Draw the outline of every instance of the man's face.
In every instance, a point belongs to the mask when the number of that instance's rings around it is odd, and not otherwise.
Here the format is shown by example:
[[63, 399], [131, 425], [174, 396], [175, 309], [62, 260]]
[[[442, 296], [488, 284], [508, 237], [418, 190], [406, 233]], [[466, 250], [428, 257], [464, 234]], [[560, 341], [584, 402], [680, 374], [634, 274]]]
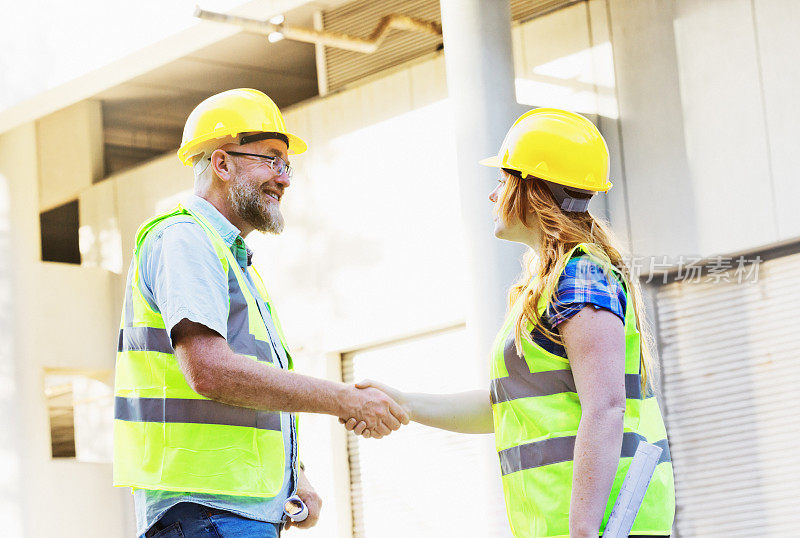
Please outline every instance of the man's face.
[[[248, 156], [230, 155], [232, 178], [228, 185], [228, 198], [232, 208], [241, 219], [259, 231], [277, 234], [283, 232], [284, 222], [279, 205], [286, 188], [291, 184], [286, 174], [278, 175], [273, 169], [271, 160]], [[282, 140], [268, 139], [240, 146], [230, 145], [221, 149], [277, 157], [288, 163], [287, 146]]]

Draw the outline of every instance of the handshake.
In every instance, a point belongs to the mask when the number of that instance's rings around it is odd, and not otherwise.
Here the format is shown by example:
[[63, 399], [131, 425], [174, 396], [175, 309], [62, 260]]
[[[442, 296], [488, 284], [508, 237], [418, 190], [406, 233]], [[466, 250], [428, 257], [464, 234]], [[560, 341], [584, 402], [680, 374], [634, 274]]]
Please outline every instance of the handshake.
[[339, 422], [344, 425], [346, 429], [366, 438], [381, 438], [409, 423], [411, 416], [410, 406], [405, 396], [402, 392], [377, 382], [369, 380], [365, 380], [347, 387], [347, 391], [339, 418]]

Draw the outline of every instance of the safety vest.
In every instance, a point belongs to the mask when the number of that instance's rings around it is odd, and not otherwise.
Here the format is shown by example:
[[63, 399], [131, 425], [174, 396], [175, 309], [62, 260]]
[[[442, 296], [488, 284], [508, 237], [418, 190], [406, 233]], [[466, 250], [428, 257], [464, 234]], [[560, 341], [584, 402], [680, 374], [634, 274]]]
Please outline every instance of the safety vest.
[[[280, 413], [229, 405], [206, 398], [192, 389], [181, 371], [161, 314], [152, 309], [142, 294], [139, 270], [139, 257], [145, 236], [160, 222], [173, 216], [189, 216], [204, 229], [228, 278], [229, 310], [227, 325], [227, 342], [235, 353], [274, 367], [271, 340], [255, 299], [248, 289], [244, 275], [234, 256], [217, 231], [203, 216], [179, 206], [175, 210], [148, 221], [138, 230], [133, 262], [129, 271], [120, 329], [115, 376], [114, 460], [114, 485], [146, 489], [247, 496], [273, 497], [281, 490], [289, 454], [285, 453]], [[258, 291], [268, 308], [291, 369], [292, 363], [280, 325], [261, 278], [252, 266], [248, 269]], [[290, 417], [292, 440], [296, 439], [294, 417]]]
[[[510, 312], [493, 346], [490, 385], [496, 443], [508, 516], [515, 537], [568, 537], [574, 445], [581, 417], [581, 408], [568, 359], [552, 354], [530, 340], [522, 339], [523, 357], [516, 355], [513, 322], [522, 307], [522, 295]], [[626, 405], [621, 456], [600, 530], [604, 528], [639, 441], [644, 440], [662, 447], [663, 451], [631, 532], [631, 534], [670, 535], [675, 509], [674, 481], [667, 435], [656, 397], [652, 394], [642, 394], [640, 372], [640, 335], [637, 329], [635, 309], [626, 290], [625, 331], [625, 375]], [[562, 272], [575, 250], [585, 245], [581, 244], [567, 253], [558, 266]], [[545, 293], [538, 306], [539, 316], [545, 311], [551, 294]], [[528, 332], [534, 328], [529, 322]]]

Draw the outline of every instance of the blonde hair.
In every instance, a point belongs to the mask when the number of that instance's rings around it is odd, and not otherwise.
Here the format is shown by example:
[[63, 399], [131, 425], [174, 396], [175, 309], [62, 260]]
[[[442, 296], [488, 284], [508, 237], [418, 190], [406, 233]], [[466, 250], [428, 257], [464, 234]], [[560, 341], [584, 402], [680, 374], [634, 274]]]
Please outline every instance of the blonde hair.
[[521, 297], [523, 304], [514, 321], [516, 351], [522, 356], [522, 339], [533, 340], [527, 328], [529, 322], [552, 342], [563, 345], [563, 340], [558, 332], [547, 329], [541, 322], [537, 306], [543, 296], [547, 296], [547, 305], [551, 302], [560, 277], [567, 262], [566, 254], [577, 245], [583, 243], [587, 254], [598, 263], [608, 278], [613, 278], [610, 271], [616, 271], [622, 279], [636, 315], [636, 326], [640, 334], [640, 364], [642, 392], [646, 393], [656, 369], [656, 363], [652, 353], [652, 336], [645, 319], [645, 307], [639, 282], [633, 279], [620, 251], [617, 240], [607, 221], [591, 215], [588, 211], [567, 213], [562, 211], [544, 181], [531, 175], [524, 179], [503, 169], [506, 184], [495, 205], [496, 215], [507, 223], [517, 220], [527, 227], [539, 226], [541, 234], [538, 252], [530, 248], [523, 258], [523, 273], [510, 290], [508, 298], [508, 315], [512, 315], [512, 307]]

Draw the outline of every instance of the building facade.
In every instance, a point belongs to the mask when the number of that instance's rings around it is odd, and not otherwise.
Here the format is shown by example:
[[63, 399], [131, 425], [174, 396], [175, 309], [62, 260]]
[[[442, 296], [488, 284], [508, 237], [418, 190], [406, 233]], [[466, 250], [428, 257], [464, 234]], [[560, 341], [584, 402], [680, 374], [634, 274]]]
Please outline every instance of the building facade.
[[[485, 188], [485, 213], [470, 182], [464, 127], [465, 101], [471, 81], [454, 78], [456, 25], [470, 22], [448, 15], [453, 1], [387, 1], [385, 10], [442, 20], [445, 38], [387, 40], [384, 60], [355, 57], [318, 45], [278, 42], [206, 22], [170, 37], [183, 53], [159, 61], [158, 43], [143, 68], [133, 55], [0, 110], [0, 328], [0, 413], [2, 430], [0, 507], [13, 536], [132, 536], [132, 495], [111, 487], [110, 436], [111, 383], [124, 281], [139, 224], [192, 191], [192, 176], [175, 157], [184, 115], [205, 96], [233, 87], [257, 87], [278, 98], [289, 127], [310, 142], [310, 152], [293, 160], [297, 172], [283, 204], [287, 225], [281, 236], [250, 235], [248, 243], [275, 302], [301, 373], [348, 381], [370, 377], [413, 391], [458, 391], [486, 385], [489, 376], [485, 336], [501, 323], [501, 306], [476, 307], [475, 275], [492, 275], [485, 288], [499, 296], [518, 271], [519, 250], [505, 246], [491, 253], [500, 270], [487, 273], [476, 259], [476, 227], [491, 238], [491, 173], [475, 177]], [[538, 105], [574, 109], [595, 121], [611, 147], [613, 190], [593, 202], [592, 211], [607, 217], [638, 265], [647, 291], [662, 367], [660, 386], [676, 475], [678, 502], [675, 536], [789, 536], [800, 518], [791, 508], [800, 491], [800, 469], [791, 449], [800, 437], [792, 408], [800, 399], [792, 389], [800, 376], [800, 348], [791, 310], [800, 275], [800, 214], [791, 203], [797, 184], [792, 155], [800, 140], [800, 65], [791, 53], [799, 47], [800, 4], [792, 0], [590, 0], [554, 2], [503, 2], [512, 55], [484, 57], [497, 71], [476, 73], [475, 85], [512, 70], [516, 99], [501, 108], [507, 126], [516, 112]], [[355, 439], [330, 416], [302, 416], [301, 457], [325, 504], [320, 522], [307, 536], [438, 536], [443, 532], [508, 537], [491, 436], [460, 436], [413, 425], [381, 441]], [[240, 12], [265, 19], [285, 12], [287, 23], [364, 35], [385, 12], [362, 2], [248, 2]], [[503, 42], [495, 27], [486, 26], [488, 44]], [[468, 0], [457, 7], [477, 11], [478, 0]]]

